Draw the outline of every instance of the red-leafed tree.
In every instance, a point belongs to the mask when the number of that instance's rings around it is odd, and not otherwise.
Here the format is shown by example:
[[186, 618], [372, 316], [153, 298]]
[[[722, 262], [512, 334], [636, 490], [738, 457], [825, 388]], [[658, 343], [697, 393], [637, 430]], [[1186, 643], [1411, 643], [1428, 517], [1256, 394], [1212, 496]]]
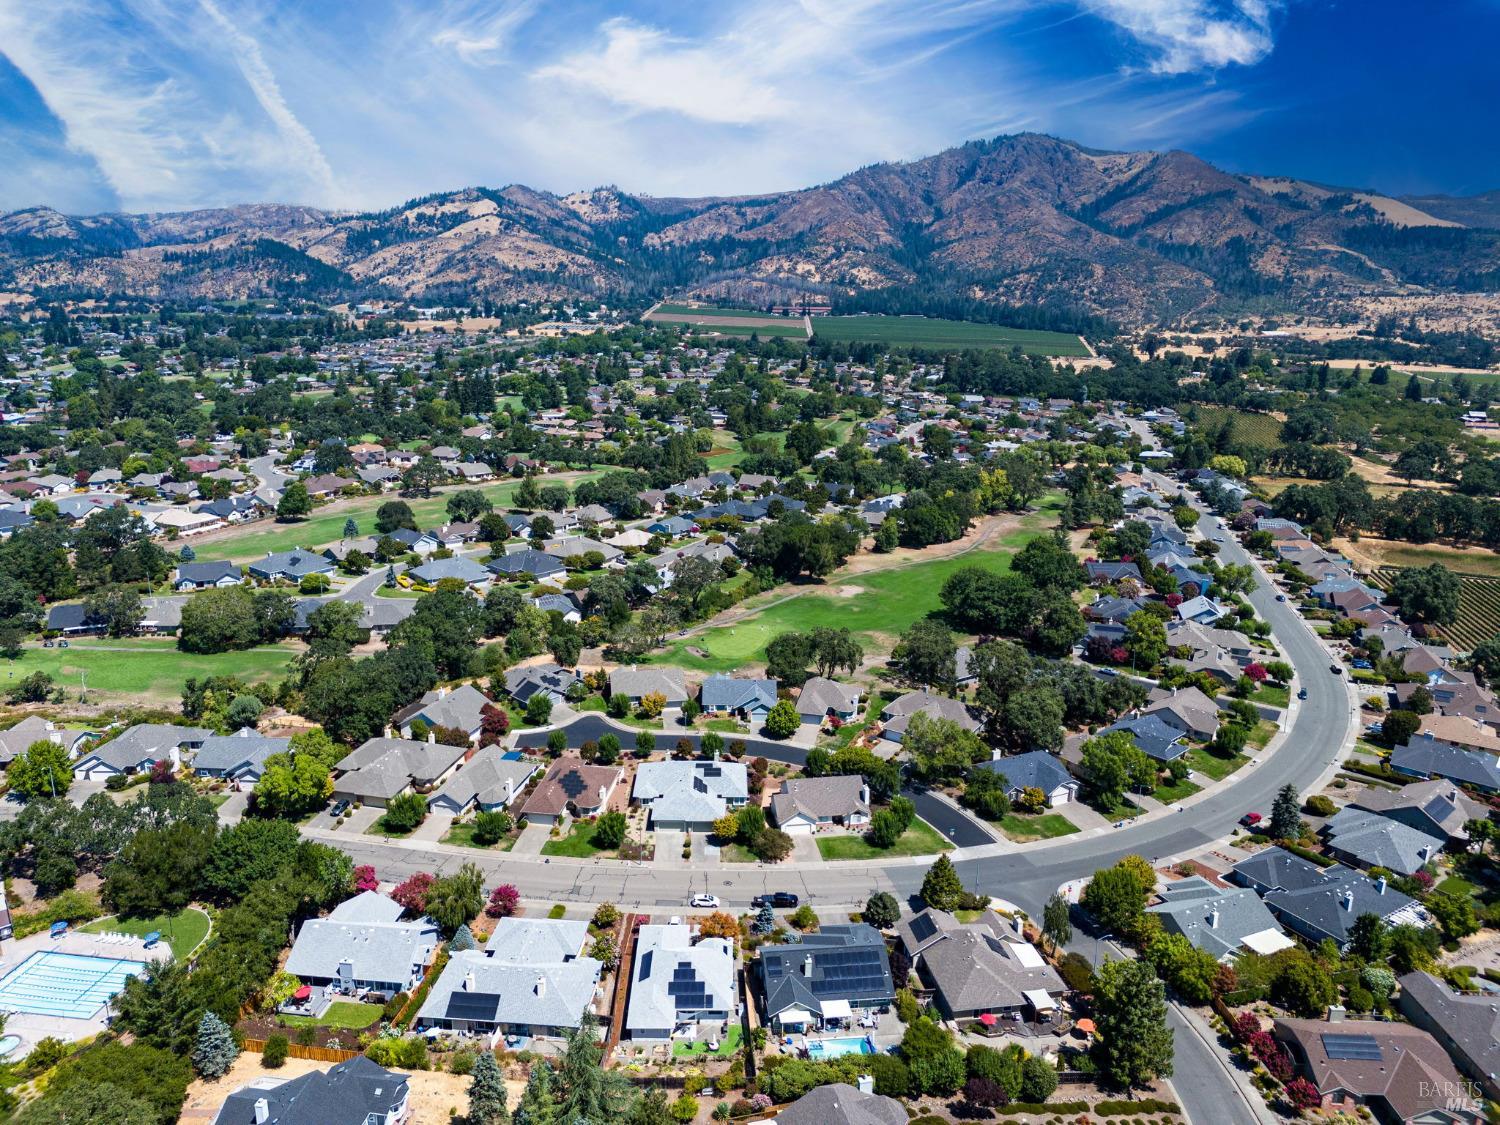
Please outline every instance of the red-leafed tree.
[[430, 890], [436, 879], [431, 873], [419, 872], [414, 874], [397, 886], [391, 895], [392, 899], [405, 908], [420, 914], [425, 911]]
[[361, 893], [378, 889], [379, 880], [376, 875], [375, 868], [371, 865], [358, 865], [353, 870], [355, 890]]
[[1244, 667], [1244, 674], [1255, 683], [1263, 683], [1268, 677], [1267, 669], [1261, 664], [1257, 662], [1253, 662]]
[[503, 884], [498, 886], [491, 892], [486, 909], [486, 915], [495, 918], [503, 918], [511, 916], [515, 913], [519, 905], [519, 893], [515, 885]]
[[481, 709], [481, 730], [480, 745], [486, 746], [498, 743], [508, 734], [510, 727], [509, 713], [493, 704], [484, 704]]
[[1292, 1106], [1301, 1111], [1319, 1108], [1322, 1102], [1322, 1098], [1317, 1088], [1307, 1079], [1299, 1077], [1293, 1079], [1286, 1084], [1285, 1091], [1288, 1099]]

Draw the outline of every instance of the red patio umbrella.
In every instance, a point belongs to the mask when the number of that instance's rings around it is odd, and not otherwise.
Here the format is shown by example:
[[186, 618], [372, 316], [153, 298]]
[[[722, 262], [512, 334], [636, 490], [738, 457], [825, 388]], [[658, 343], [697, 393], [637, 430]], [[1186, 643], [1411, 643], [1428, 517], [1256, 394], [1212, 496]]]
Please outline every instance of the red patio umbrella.
[[293, 999], [299, 1001], [305, 1000], [309, 998], [311, 994], [311, 986], [303, 984], [293, 995]]
[[979, 1022], [983, 1025], [989, 1027], [994, 1026], [996, 1022], [995, 1014], [986, 1012], [979, 1015]]

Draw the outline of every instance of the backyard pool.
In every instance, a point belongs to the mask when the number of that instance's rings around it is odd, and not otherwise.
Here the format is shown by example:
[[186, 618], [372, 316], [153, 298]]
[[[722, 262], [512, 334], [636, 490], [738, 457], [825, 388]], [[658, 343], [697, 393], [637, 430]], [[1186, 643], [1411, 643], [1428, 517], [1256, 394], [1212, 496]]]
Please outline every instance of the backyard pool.
[[77, 1019], [92, 1018], [110, 998], [123, 989], [126, 979], [142, 972], [146, 965], [138, 961], [82, 955], [43, 950], [33, 953], [0, 980], [0, 1011], [19, 1012]]
[[814, 1060], [822, 1060], [857, 1054], [875, 1054], [875, 1049], [868, 1037], [843, 1037], [813, 1041], [809, 1041], [807, 1048], [809, 1057]]

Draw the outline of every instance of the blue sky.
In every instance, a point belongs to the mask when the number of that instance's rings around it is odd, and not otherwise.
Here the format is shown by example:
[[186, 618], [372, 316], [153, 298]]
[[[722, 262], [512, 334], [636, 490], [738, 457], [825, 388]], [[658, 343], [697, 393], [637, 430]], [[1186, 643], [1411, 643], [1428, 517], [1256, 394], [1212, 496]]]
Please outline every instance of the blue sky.
[[869, 162], [912, 158], [975, 138], [1033, 129], [1107, 149], [1185, 148], [1227, 168], [1400, 193], [1439, 191], [1462, 195], [1500, 187], [1500, 71], [1492, 56], [1500, 35], [1500, 0], [728, 0], [601, 2], [594, 0], [260, 0], [0, 0], [0, 209], [47, 203], [67, 211], [166, 210], [258, 200], [369, 209], [464, 185], [521, 183], [561, 192], [608, 183], [657, 195], [750, 193], [821, 183]]

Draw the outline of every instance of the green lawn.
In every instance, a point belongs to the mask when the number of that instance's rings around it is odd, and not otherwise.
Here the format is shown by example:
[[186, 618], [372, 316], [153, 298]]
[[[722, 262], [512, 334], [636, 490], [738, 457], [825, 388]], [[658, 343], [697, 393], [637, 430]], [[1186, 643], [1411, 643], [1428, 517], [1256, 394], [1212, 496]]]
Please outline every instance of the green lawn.
[[1276, 723], [1266, 719], [1262, 719], [1247, 737], [1247, 743], [1258, 749], [1264, 748], [1279, 729]]
[[918, 818], [891, 848], [879, 849], [868, 843], [861, 835], [820, 836], [817, 840], [818, 850], [824, 860], [860, 860], [930, 855], [950, 849], [954, 846], [931, 826]]
[[830, 341], [867, 342], [927, 348], [1010, 348], [1019, 346], [1029, 354], [1059, 356], [1084, 356], [1089, 353], [1078, 336], [1066, 333], [1012, 328], [990, 324], [911, 316], [868, 315], [814, 318], [814, 335]]
[[1112, 822], [1132, 819], [1143, 814], [1145, 810], [1131, 801], [1129, 797], [1125, 797], [1111, 807], [1104, 808], [1094, 805], [1095, 809], [1108, 820]]
[[202, 909], [190, 907], [173, 916], [161, 915], [145, 919], [126, 919], [116, 916], [101, 918], [79, 928], [86, 933], [124, 932], [140, 938], [153, 931], [160, 932], [163, 939], [169, 943], [176, 961], [185, 960], [206, 938], [210, 930], [210, 919]]
[[752, 863], [759, 862], [758, 858], [744, 845], [737, 843], [720, 844], [720, 861], [727, 863]]
[[351, 1030], [363, 1030], [372, 1026], [382, 1017], [383, 1006], [346, 1001], [334, 1001], [321, 1017], [315, 1017], [290, 1015], [281, 1017], [282, 1022], [289, 1027], [322, 1027]]
[[1215, 781], [1220, 781], [1243, 766], [1248, 759], [1243, 755], [1237, 755], [1231, 759], [1222, 758], [1201, 747], [1196, 746], [1189, 749], [1185, 758], [1192, 770]]
[[0, 685], [7, 686], [35, 672], [46, 672], [72, 697], [85, 682], [90, 693], [101, 692], [150, 698], [154, 701], [177, 700], [186, 678], [231, 675], [253, 682], [283, 677], [295, 648], [272, 645], [245, 651], [206, 655], [181, 654], [172, 639], [138, 638], [73, 640], [67, 649], [28, 646], [16, 660], [0, 661]]
[[1153, 794], [1155, 798], [1165, 804], [1170, 804], [1201, 791], [1201, 787], [1188, 780], [1184, 779], [1183, 781], [1165, 783], [1158, 786]]
[[475, 823], [471, 820], [455, 823], [442, 838], [441, 843], [499, 852], [509, 852], [513, 847], [518, 837], [514, 835], [503, 837], [498, 843], [491, 845], [477, 843], [473, 837]]
[[1261, 686], [1250, 699], [1254, 702], [1285, 709], [1289, 706], [1290, 698], [1290, 689], [1284, 686], [1267, 683]]
[[1035, 815], [1027, 815], [1010, 812], [995, 825], [1010, 839], [1017, 842], [1060, 837], [1077, 832], [1078, 828], [1064, 816], [1054, 813]]
[[673, 1048], [673, 1058], [699, 1059], [708, 1057], [715, 1058], [724, 1058], [732, 1056], [739, 1048], [742, 1037], [742, 1029], [739, 1023], [735, 1021], [724, 1039], [720, 1041], [720, 1045], [717, 1051], [709, 1051], [706, 1042], [674, 1043]]
[[[1010, 556], [1051, 522], [1050, 509], [1029, 516], [1025, 526], [987, 544], [983, 549], [863, 574], [834, 574], [821, 586], [799, 588], [783, 586], [759, 596], [739, 609], [766, 607], [752, 616], [679, 640], [651, 658], [657, 662], [705, 672], [730, 672], [764, 660], [764, 647], [773, 638], [786, 631], [808, 631], [822, 626], [852, 629], [869, 651], [887, 648], [913, 623], [942, 608], [938, 595], [945, 580], [958, 569], [975, 565], [1002, 572], [1008, 569]], [[692, 647], [710, 653], [706, 659], [688, 651]], [[858, 591], [841, 597], [837, 590]]]
[[575, 821], [567, 835], [558, 839], [549, 839], [543, 846], [540, 853], [546, 856], [556, 856], [578, 858], [592, 858], [600, 856], [614, 856], [614, 851], [599, 848], [594, 845], [591, 838], [595, 829], [595, 824], [584, 821]]
[[1434, 890], [1459, 897], [1475, 895], [1478, 891], [1478, 886], [1457, 875], [1450, 875], [1435, 886]]
[[748, 727], [743, 723], [733, 719], [709, 719], [704, 725], [706, 730], [723, 734], [744, 734], [749, 733]]

